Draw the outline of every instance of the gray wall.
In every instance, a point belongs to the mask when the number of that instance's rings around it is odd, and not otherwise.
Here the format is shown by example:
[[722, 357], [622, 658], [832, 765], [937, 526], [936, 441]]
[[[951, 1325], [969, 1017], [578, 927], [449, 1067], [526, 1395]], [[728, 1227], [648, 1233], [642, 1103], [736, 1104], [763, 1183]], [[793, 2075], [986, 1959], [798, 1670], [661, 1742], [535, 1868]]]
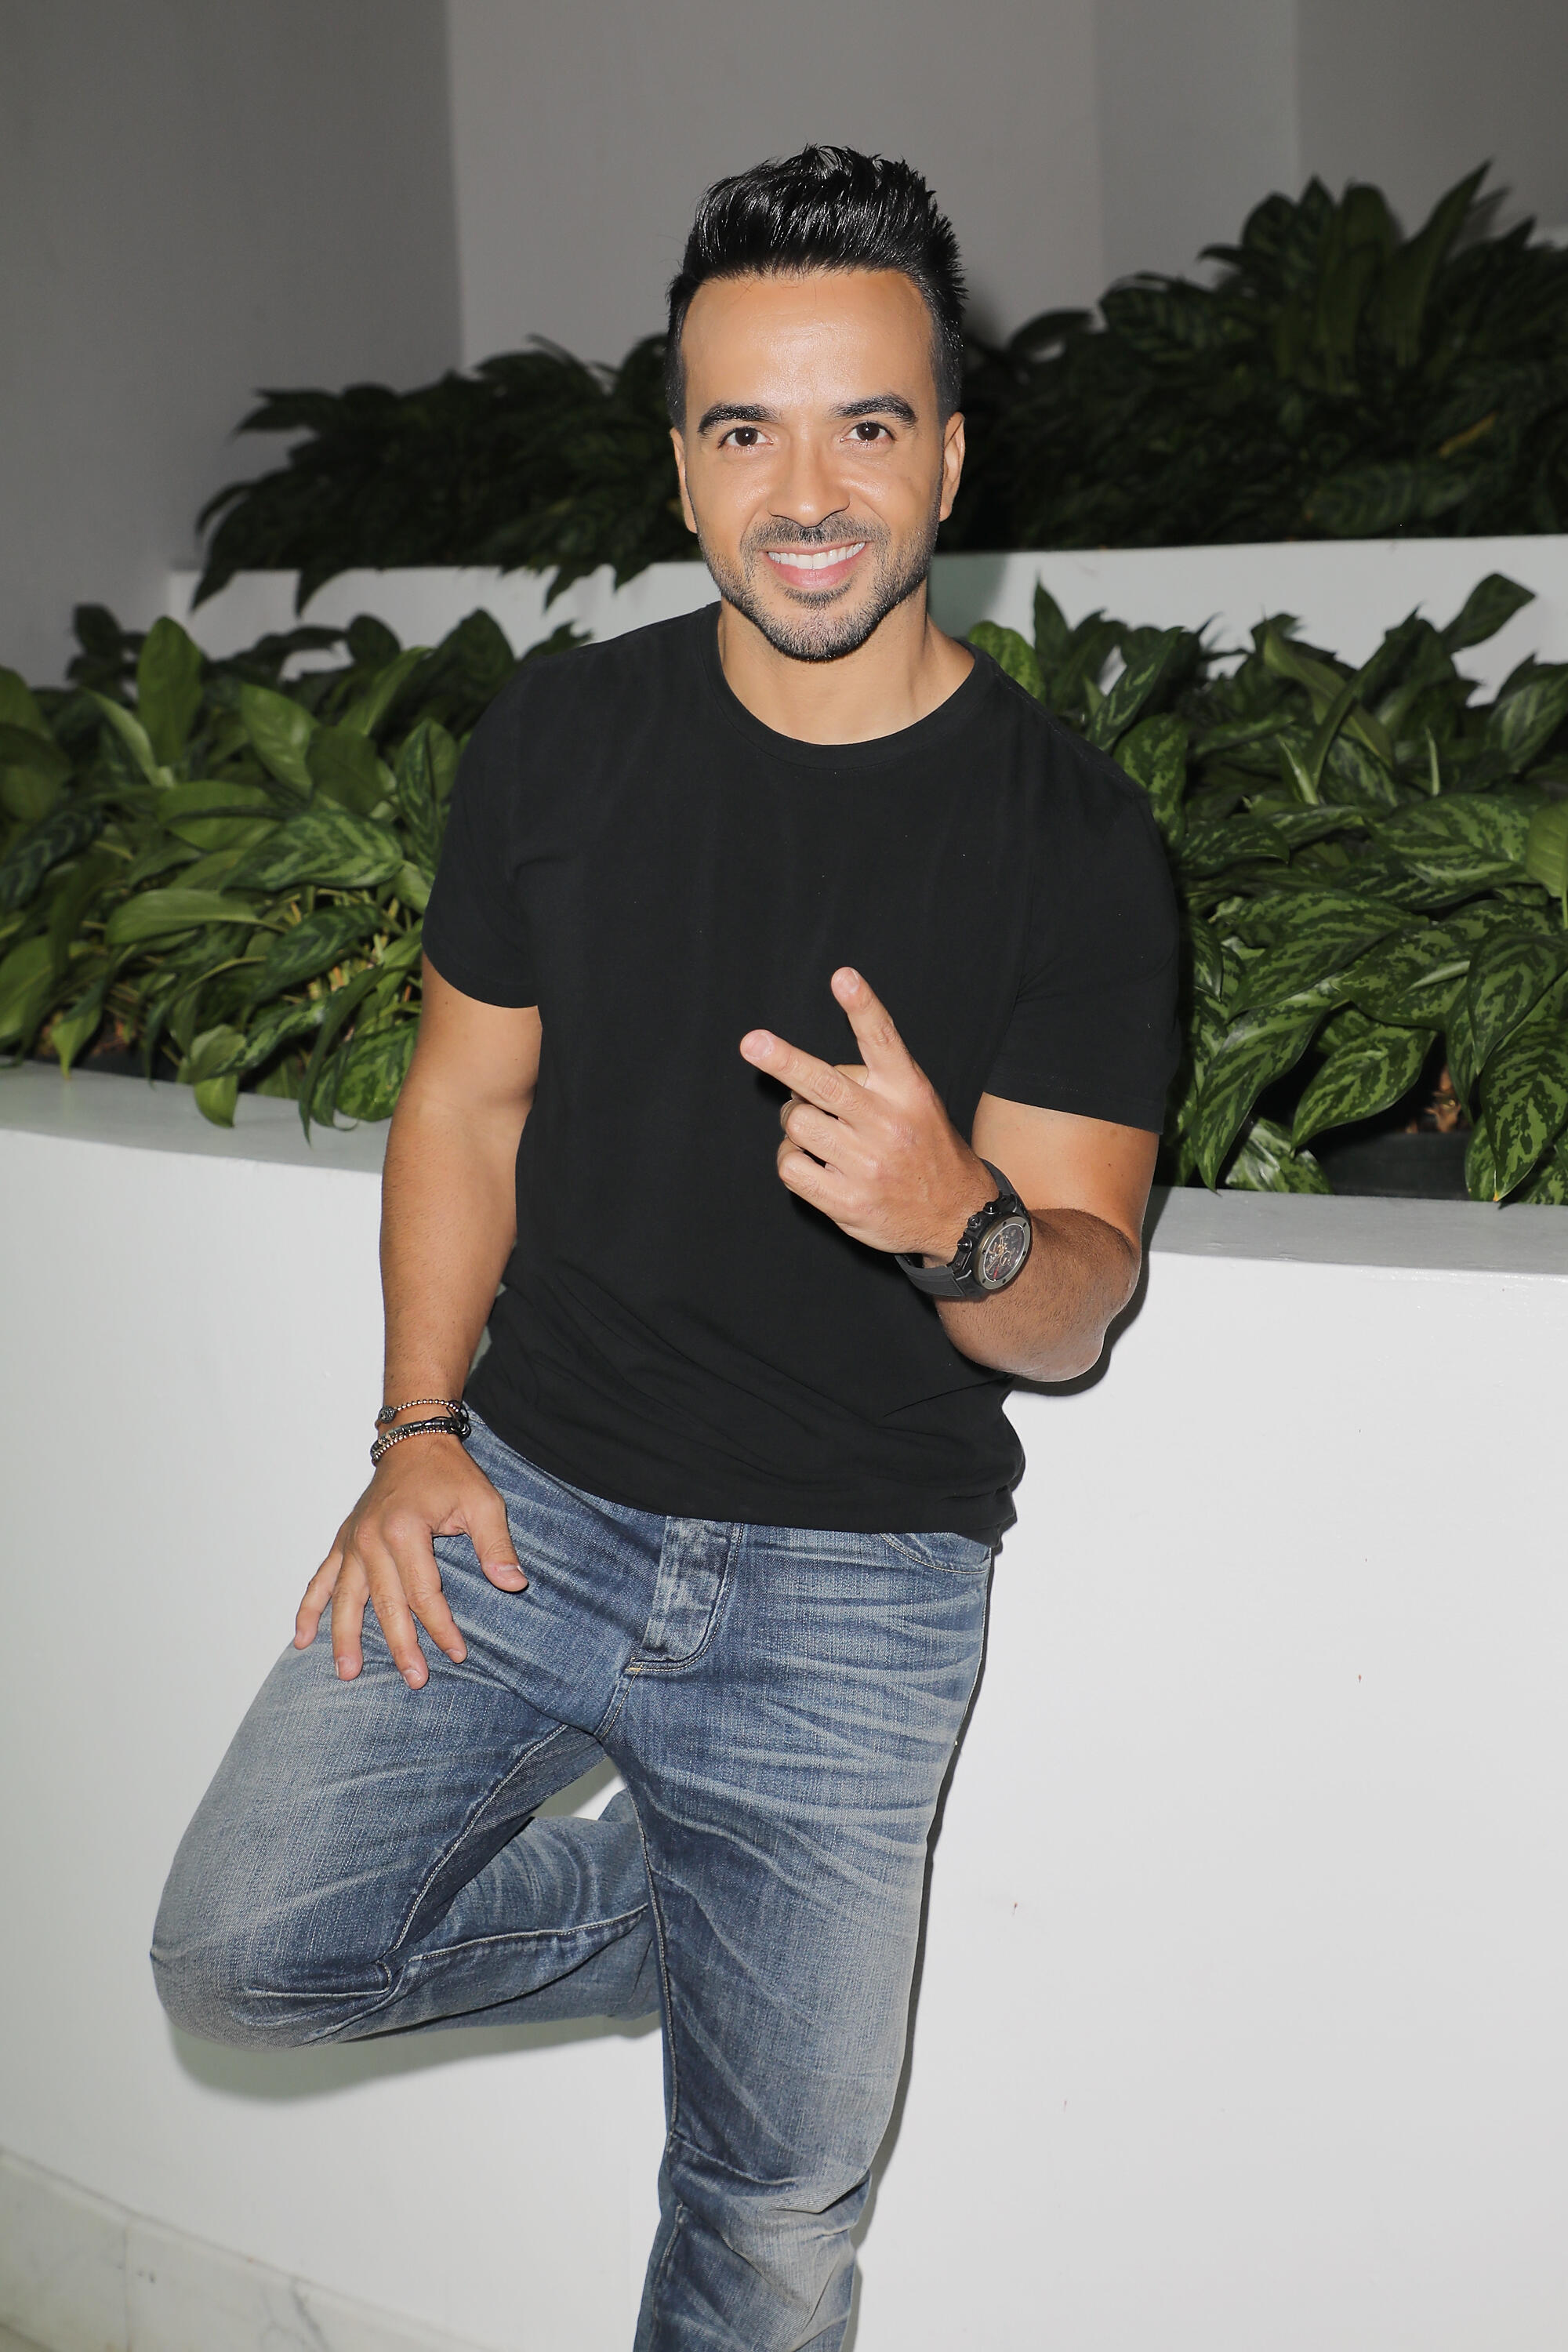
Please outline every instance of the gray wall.
[[1510, 192], [1500, 216], [1505, 221], [1531, 212], [1548, 228], [1568, 225], [1568, 8], [1563, 0], [1299, 0], [1299, 89], [1302, 163], [1336, 189], [1347, 177], [1375, 178], [1413, 228], [1441, 194], [1478, 162], [1494, 160], [1491, 184]]
[[1294, 189], [1299, 180], [1299, 130], [1295, 94], [1297, 0], [1100, 0], [1097, 9], [1098, 112], [1104, 232], [1102, 283], [1142, 268], [1186, 274], [1205, 244], [1233, 240], [1248, 209], [1274, 188]]
[[258, 385], [427, 377], [458, 358], [458, 317], [443, 6], [430, 0], [0, 0], [0, 658], [43, 680], [60, 675], [72, 603], [100, 600], [143, 623], [160, 608], [167, 564], [190, 553], [196, 509], [223, 482], [276, 461], [276, 445], [226, 440]]
[[795, 0], [781, 9], [696, 0], [449, 0], [465, 354], [474, 360], [538, 330], [593, 357], [613, 358], [661, 322], [662, 299], [702, 187], [720, 174], [821, 138], [910, 155], [931, 178], [964, 241], [980, 319], [1014, 324], [1042, 299], [1091, 301], [1101, 283], [1099, 152], [1094, 96], [1093, 0], [969, 0], [959, 16], [945, 0]]
[[715, 174], [822, 136], [910, 154], [931, 177], [965, 244], [980, 325], [1003, 330], [1046, 305], [1091, 301], [1110, 277], [1141, 266], [1183, 270], [1271, 186], [1376, 176], [1413, 223], [1472, 162], [1493, 155], [1510, 210], [1568, 225], [1568, 5], [1558, 0], [800, 0], [777, 12], [716, 0], [0, 0], [0, 656], [41, 678], [59, 674], [72, 603], [102, 599], [139, 621], [159, 609], [165, 566], [191, 553], [195, 509], [224, 481], [276, 462], [275, 446], [226, 438], [258, 386], [381, 377], [405, 385], [542, 332], [603, 358], [655, 327], [697, 194]]
[[1204, 244], [1233, 238], [1250, 205], [1275, 186], [1296, 192], [1308, 173], [1380, 179], [1413, 219], [1472, 163], [1492, 154], [1519, 209], [1568, 223], [1568, 142], [1561, 123], [1568, 71], [1568, 8], [1563, 0], [969, 0], [960, 14], [942, 0], [801, 0], [780, 11], [694, 0], [449, 0], [464, 354], [472, 361], [539, 331], [597, 357], [614, 357], [655, 325], [697, 194], [718, 173], [821, 136], [910, 154], [927, 172], [954, 219], [969, 261], [979, 323], [994, 331], [1051, 304], [1091, 301], [1111, 278], [1139, 268], [1187, 270]]

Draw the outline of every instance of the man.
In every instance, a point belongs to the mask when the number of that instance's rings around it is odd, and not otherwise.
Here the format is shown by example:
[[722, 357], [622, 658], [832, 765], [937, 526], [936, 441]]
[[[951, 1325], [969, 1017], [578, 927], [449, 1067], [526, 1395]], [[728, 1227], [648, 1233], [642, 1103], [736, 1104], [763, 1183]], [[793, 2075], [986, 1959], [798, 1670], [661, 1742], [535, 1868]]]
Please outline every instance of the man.
[[[829, 2352], [843, 2341], [858, 2219], [900, 2067], [930, 1825], [978, 1671], [991, 1554], [1021, 1461], [1002, 1406], [1008, 1374], [1058, 1381], [1089, 1368], [1132, 1288], [1173, 1045], [1173, 901], [1143, 795], [928, 614], [925, 576], [963, 467], [959, 263], [952, 231], [908, 166], [821, 148], [719, 184], [703, 200], [670, 300], [669, 399], [686, 517], [722, 595], [720, 607], [528, 667], [490, 710], [466, 753], [429, 913], [422, 1036], [388, 1139], [382, 1223], [387, 1364], [376, 1473], [305, 1592], [295, 1643], [265, 1685], [180, 1849], [157, 1927], [153, 1961], [169, 2011], [194, 2032], [268, 2047], [446, 2024], [663, 2011], [668, 2127], [639, 2352]], [[626, 1781], [599, 1822], [533, 1818], [542, 1801], [607, 1754]]]

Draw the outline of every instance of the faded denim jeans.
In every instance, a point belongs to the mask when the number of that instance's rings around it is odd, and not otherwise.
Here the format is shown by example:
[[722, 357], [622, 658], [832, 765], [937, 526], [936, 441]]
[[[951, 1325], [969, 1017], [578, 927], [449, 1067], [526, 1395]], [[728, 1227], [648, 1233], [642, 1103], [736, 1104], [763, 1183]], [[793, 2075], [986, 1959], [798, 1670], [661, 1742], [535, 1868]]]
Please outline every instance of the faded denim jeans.
[[[421, 2027], [663, 2012], [668, 2137], [636, 2352], [838, 2352], [850, 2310], [856, 2224], [900, 2074], [929, 1832], [982, 1656], [990, 1550], [962, 1535], [837, 1533], [666, 1517], [613, 1506], [538, 1472], [477, 1421], [469, 1450], [502, 1495], [530, 1589], [510, 1595], [489, 1585], [466, 1538], [437, 1541], [447, 1593], [468, 1647], [462, 1665], [426, 1644], [430, 1681], [411, 1694], [367, 1612], [362, 1676], [338, 1680], [325, 1626], [310, 1650], [285, 1652], [244, 1721], [177, 1853], [156, 1925], [153, 1958], [161, 1998], [177, 2024], [203, 2037], [264, 2049], [349, 2040]], [[607, 1755], [627, 1783], [597, 1821], [533, 1817], [539, 1805]]]

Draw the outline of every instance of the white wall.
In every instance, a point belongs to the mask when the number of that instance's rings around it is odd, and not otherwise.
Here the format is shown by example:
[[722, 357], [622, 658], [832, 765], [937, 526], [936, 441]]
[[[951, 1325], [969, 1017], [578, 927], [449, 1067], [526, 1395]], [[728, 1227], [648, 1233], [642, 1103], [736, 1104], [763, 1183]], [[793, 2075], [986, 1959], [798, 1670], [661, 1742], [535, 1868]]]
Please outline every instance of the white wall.
[[44, 680], [60, 676], [74, 603], [106, 602], [142, 623], [157, 611], [166, 566], [193, 549], [197, 508], [227, 480], [277, 462], [279, 444], [227, 440], [259, 385], [425, 380], [458, 356], [444, 11], [432, 0], [13, 0], [0, 1], [0, 659]]
[[662, 326], [664, 289], [678, 264], [698, 196], [716, 176], [820, 139], [907, 155], [927, 174], [954, 221], [970, 264], [978, 319], [1012, 326], [1043, 301], [1092, 301], [1102, 280], [1092, 0], [970, 0], [959, 16], [942, 0], [799, 0], [781, 10], [691, 0], [450, 0], [451, 61], [465, 356], [472, 362], [538, 331], [593, 357], [617, 359], [636, 336]]
[[[1568, 1590], [1560, 1555], [1561, 1367], [1568, 1333], [1568, 1214], [1559, 1210], [1184, 1194], [1155, 1229], [1146, 1298], [1098, 1381], [1014, 1402], [1030, 1464], [997, 1570], [985, 1676], [941, 1831], [910, 2081], [870, 2217], [857, 2352], [1559, 2352], [1568, 2335], [1568, 2025], [1561, 1989], [1568, 1913]], [[404, 2333], [322, 2323], [293, 2275], [500, 2352], [624, 2352], [648, 2240], [661, 2126], [657, 2036], [596, 2025], [497, 2029], [272, 2055], [219, 2051], [172, 2032], [155, 2003], [144, 1945], [171, 1851], [363, 1470], [379, 1368], [374, 1129], [302, 1144], [292, 1107], [244, 1098], [234, 1135], [204, 1125], [184, 1090], [32, 1068], [0, 1081], [1, 1493], [5, 1497], [0, 1843], [0, 2147], [143, 2214], [274, 2267], [271, 2301], [237, 2266], [132, 2231], [130, 2337], [112, 2332], [113, 2280], [83, 2276], [81, 2217], [0, 2179], [0, 2318], [74, 2352], [414, 2352]], [[57, 2326], [65, 2305], [106, 2315], [97, 2333]]]
[[[1499, 571], [1531, 592], [1532, 599], [1496, 636], [1461, 655], [1461, 669], [1490, 694], [1525, 656], [1568, 662], [1568, 536], [1538, 534], [1506, 538], [1261, 543], [1209, 547], [937, 555], [931, 578], [931, 606], [941, 627], [961, 636], [984, 618], [1032, 634], [1034, 588], [1042, 581], [1072, 623], [1099, 611], [1132, 625], [1205, 628], [1216, 651], [1243, 647], [1257, 621], [1279, 612], [1297, 615], [1306, 637], [1356, 663], [1369, 657], [1387, 630], [1416, 608], [1439, 626], [1453, 617], [1481, 577]], [[477, 569], [344, 572], [315, 593], [306, 617], [327, 625], [346, 626], [360, 611], [373, 610], [407, 644], [435, 644], [471, 611], [487, 609], [521, 655], [565, 621], [602, 639], [695, 610], [718, 595], [705, 567], [691, 562], [654, 564], [618, 591], [607, 565], [578, 581], [550, 606], [542, 574]], [[165, 606], [212, 656], [233, 653], [292, 625], [296, 574], [244, 572], [216, 596], [192, 610], [196, 572], [171, 574]]]

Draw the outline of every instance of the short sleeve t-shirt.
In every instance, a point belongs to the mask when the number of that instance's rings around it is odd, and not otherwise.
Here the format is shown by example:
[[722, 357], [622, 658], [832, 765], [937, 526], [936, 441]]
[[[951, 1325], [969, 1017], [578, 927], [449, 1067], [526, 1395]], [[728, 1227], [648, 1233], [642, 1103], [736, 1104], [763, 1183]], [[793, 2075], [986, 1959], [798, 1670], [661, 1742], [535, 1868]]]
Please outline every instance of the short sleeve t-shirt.
[[541, 1010], [542, 1061], [517, 1160], [517, 1237], [468, 1397], [500, 1437], [546, 1472], [616, 1503], [672, 1516], [801, 1527], [994, 1533], [1007, 1522], [1022, 1453], [1002, 1407], [1008, 1381], [961, 1354], [892, 1257], [854, 1241], [783, 1187], [774, 1170], [783, 1089], [741, 1059], [741, 1036], [759, 1025], [831, 1062], [859, 1058], [828, 977], [847, 962], [865, 974], [965, 1135], [982, 1093], [1156, 1130], [1176, 1057], [1174, 896], [1145, 795], [1108, 760], [1061, 727], [983, 654], [950, 698], [910, 728], [865, 743], [816, 745], [774, 733], [746, 710], [724, 680], [712, 605], [691, 615], [527, 666], [497, 699], [465, 751], [423, 939], [447, 983], [481, 1002]]

